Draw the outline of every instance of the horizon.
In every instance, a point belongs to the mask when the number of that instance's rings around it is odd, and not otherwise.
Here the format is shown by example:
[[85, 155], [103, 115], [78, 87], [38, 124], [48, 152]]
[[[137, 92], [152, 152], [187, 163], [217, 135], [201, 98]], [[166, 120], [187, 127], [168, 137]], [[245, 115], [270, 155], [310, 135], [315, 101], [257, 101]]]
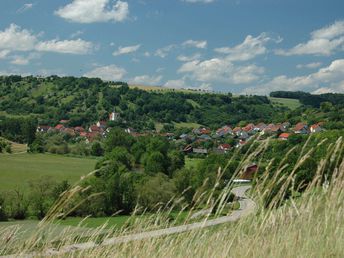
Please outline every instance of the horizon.
[[181, 89], [208, 90], [216, 92], [227, 92], [246, 95], [266, 95], [270, 92], [279, 90], [294, 91], [302, 91], [318, 94], [331, 92], [344, 93], [344, 18], [342, 12], [344, 5], [343, 1], [335, 0], [330, 2], [322, 0], [314, 1], [279, 1], [263, 0], [258, 3], [251, 0], [226, 1], [222, 0], [139, 1], [87, 0], [67, 0], [47, 3], [43, 1], [30, 2], [5, 0], [1, 4], [0, 14], [4, 17], [0, 23], [0, 75], [16, 74], [21, 75], [48, 76], [52, 75], [82, 77], [96, 77], [106, 81], [125, 81], [131, 84]]

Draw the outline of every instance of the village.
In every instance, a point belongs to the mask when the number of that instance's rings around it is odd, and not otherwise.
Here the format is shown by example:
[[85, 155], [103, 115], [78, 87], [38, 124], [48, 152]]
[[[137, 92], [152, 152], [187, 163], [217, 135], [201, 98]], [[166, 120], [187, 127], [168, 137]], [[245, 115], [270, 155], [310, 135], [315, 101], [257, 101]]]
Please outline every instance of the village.
[[[129, 127], [124, 131], [134, 137], [153, 136], [158, 136], [165, 137], [170, 141], [175, 142], [185, 154], [192, 155], [206, 155], [210, 152], [214, 152], [220, 154], [224, 154], [233, 148], [237, 148], [246, 144], [247, 142], [258, 134], [262, 137], [271, 137], [283, 141], [287, 141], [291, 135], [298, 134], [305, 135], [324, 131], [322, 122], [310, 125], [300, 122], [293, 126], [288, 122], [273, 124], [266, 124], [261, 122], [257, 124], [250, 123], [243, 127], [226, 125], [216, 130], [211, 130], [210, 128], [202, 127], [194, 129], [189, 129], [187, 133], [177, 134], [173, 132], [159, 132], [155, 130], [142, 132], [139, 132], [134, 129]], [[38, 133], [62, 133], [67, 134], [71, 137], [79, 137], [83, 139], [88, 143], [105, 138], [112, 128], [108, 122], [111, 121], [118, 121], [120, 118], [120, 113], [113, 112], [109, 114], [109, 121], [99, 121], [91, 125], [87, 129], [81, 126], [69, 127], [68, 124], [69, 120], [60, 120], [56, 126], [40, 125], [36, 128]]]

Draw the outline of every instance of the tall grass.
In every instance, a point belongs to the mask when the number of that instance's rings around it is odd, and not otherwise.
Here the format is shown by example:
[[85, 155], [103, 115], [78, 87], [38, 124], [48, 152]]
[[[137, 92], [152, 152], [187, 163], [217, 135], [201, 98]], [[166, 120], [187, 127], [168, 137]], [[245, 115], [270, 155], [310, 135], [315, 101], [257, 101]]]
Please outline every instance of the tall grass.
[[[327, 155], [319, 162], [317, 171], [312, 182], [308, 186], [301, 197], [296, 198], [292, 196], [286, 201], [282, 202], [287, 192], [299, 188], [293, 184], [297, 170], [312, 154], [315, 149], [307, 148], [309, 141], [305, 144], [291, 173], [283, 174], [287, 166], [286, 161], [293, 149], [287, 154], [271, 177], [268, 164], [262, 176], [257, 178], [250, 194], [259, 206], [257, 212], [236, 222], [218, 226], [198, 229], [182, 233], [159, 237], [146, 238], [141, 240], [104, 245], [108, 239], [114, 236], [122, 236], [128, 233], [127, 228], [117, 231], [104, 231], [105, 226], [100, 228], [89, 235], [76, 235], [67, 231], [49, 241], [45, 241], [49, 232], [47, 225], [61, 216], [61, 212], [68, 213], [64, 207], [77, 191], [82, 191], [78, 185], [63, 195], [61, 199], [39, 226], [36, 232], [24, 242], [15, 240], [19, 231], [11, 229], [0, 233], [0, 253], [31, 254], [37, 256], [55, 248], [54, 256], [59, 257], [231, 257], [344, 257], [344, 162], [342, 158], [344, 145], [341, 137], [337, 142], [329, 145], [327, 151]], [[215, 195], [223, 171], [220, 167], [218, 174], [218, 178], [212, 191], [205, 193], [196, 193], [195, 203], [206, 203], [214, 209], [214, 214], [220, 214], [226, 204], [229, 193], [233, 186], [231, 182], [227, 184], [219, 195]], [[171, 226], [171, 222], [166, 220], [166, 211], [171, 211], [176, 198], [170, 205], [166, 205], [155, 215], [143, 220], [138, 219], [131, 224], [131, 231], [140, 232], [158, 228]], [[263, 142], [255, 149], [249, 148], [244, 159], [236, 170], [234, 177], [241, 173], [246, 164], [255, 159], [268, 148], [269, 140]], [[81, 250], [62, 247], [81, 242], [92, 242], [97, 244]], [[268, 205], [264, 205], [267, 198], [271, 200]], [[193, 210], [188, 207], [190, 219]], [[58, 249], [68, 251], [59, 253]], [[323, 147], [321, 141], [317, 147]], [[204, 220], [211, 218], [207, 216]], [[189, 223], [188, 218], [185, 223]]]

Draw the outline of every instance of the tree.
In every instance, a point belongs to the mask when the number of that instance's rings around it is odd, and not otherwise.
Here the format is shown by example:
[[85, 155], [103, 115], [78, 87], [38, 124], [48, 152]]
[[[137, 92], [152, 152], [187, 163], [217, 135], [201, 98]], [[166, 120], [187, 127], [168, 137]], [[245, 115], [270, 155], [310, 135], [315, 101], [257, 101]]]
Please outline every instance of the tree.
[[164, 155], [159, 152], [156, 151], [148, 154], [147, 155], [144, 161], [144, 168], [145, 172], [150, 174], [163, 173], [167, 170], [165, 170], [167, 164], [166, 160], [164, 156]]
[[93, 143], [91, 149], [91, 155], [96, 156], [102, 156], [104, 151], [100, 142], [96, 141], [94, 142]]
[[150, 177], [147, 181], [142, 184], [138, 185], [137, 189], [139, 198], [138, 201], [139, 205], [151, 211], [157, 210], [161, 207], [165, 206], [169, 202], [171, 201], [175, 194], [176, 190], [174, 184], [170, 181], [166, 175], [160, 173], [153, 177]]

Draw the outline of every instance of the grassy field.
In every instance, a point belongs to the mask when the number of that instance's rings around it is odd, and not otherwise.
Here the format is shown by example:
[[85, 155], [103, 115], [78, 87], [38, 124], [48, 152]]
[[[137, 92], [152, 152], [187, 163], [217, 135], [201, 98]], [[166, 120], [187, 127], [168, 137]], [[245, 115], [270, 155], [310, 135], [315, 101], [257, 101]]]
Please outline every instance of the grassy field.
[[13, 154], [21, 153], [26, 152], [27, 152], [27, 145], [25, 144], [16, 143], [8, 140], [1, 137], [0, 138], [1, 139], [7, 141], [5, 142], [10, 142], [11, 144], [11, 149]]
[[270, 97], [270, 99], [272, 102], [274, 104], [286, 106], [292, 110], [293, 110], [301, 106], [301, 103], [296, 99], [279, 98]]
[[174, 124], [177, 129], [180, 128], [191, 128], [193, 129], [201, 127], [202, 125], [195, 123], [180, 122], [178, 123], [174, 123]]
[[73, 182], [77, 181], [82, 175], [86, 175], [93, 170], [97, 159], [81, 158], [75, 158], [55, 155], [47, 154], [29, 154], [25, 153], [23, 154], [10, 155], [4, 154], [0, 154], [0, 191], [14, 189], [14, 188], [27, 189], [29, 180], [37, 179], [43, 176], [50, 176], [54, 179], [59, 181], [66, 180]]

